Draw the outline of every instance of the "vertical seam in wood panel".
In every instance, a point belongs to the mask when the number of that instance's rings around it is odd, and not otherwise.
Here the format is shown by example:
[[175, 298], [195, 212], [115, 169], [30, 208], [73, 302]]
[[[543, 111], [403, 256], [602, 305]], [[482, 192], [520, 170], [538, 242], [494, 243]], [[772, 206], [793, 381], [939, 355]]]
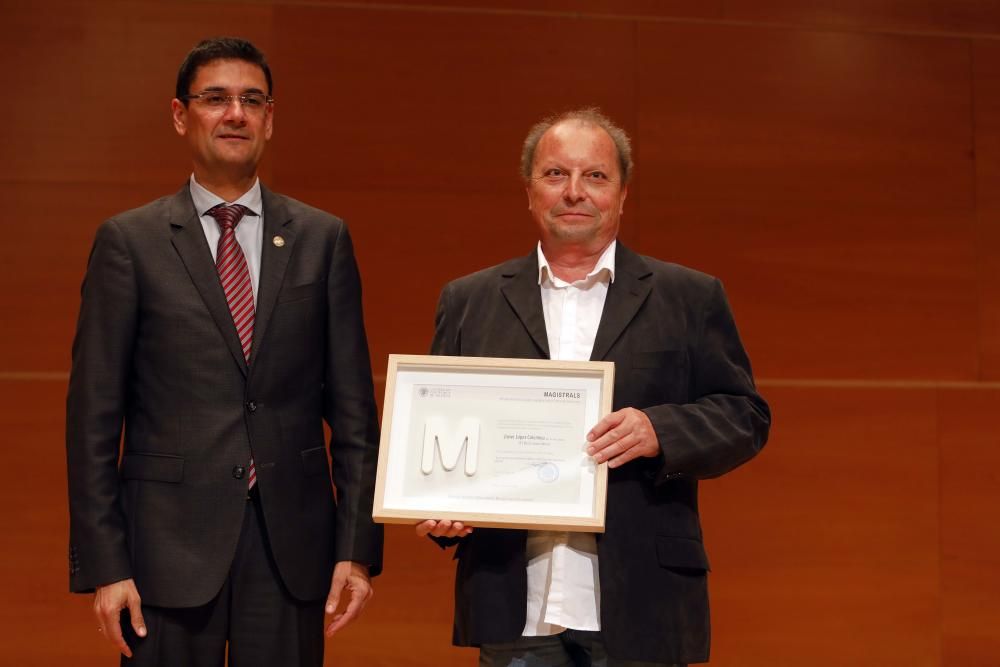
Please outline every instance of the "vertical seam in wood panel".
[[979, 195], [980, 162], [978, 140], [979, 136], [977, 122], [978, 114], [976, 90], [978, 84], [975, 54], [975, 39], [968, 39], [969, 61], [969, 88], [971, 127], [970, 147], [973, 163], [972, 188], [974, 236], [975, 245], [977, 326], [976, 337], [977, 353], [976, 358], [975, 379], [983, 381], [983, 367], [984, 345], [983, 341], [984, 321], [984, 303], [985, 261], [983, 257], [983, 245], [981, 237], [983, 223]]
[[944, 528], [943, 524], [944, 510], [943, 505], [944, 501], [943, 456], [941, 417], [942, 413], [941, 406], [943, 395], [943, 389], [938, 388], [934, 389], [934, 440], [936, 445], [937, 461], [937, 515], [936, 519], [938, 552], [937, 557], [937, 570], [938, 574], [937, 593], [938, 630], [937, 635], [937, 662], [939, 666], [944, 664], [944, 628], [945, 588], [944, 565]]
[[[633, 151], [634, 157], [633, 162], [641, 168], [641, 147], [643, 143], [641, 128], [639, 124], [640, 114], [639, 106], [641, 98], [640, 74], [641, 60], [640, 27], [639, 21], [632, 21], [633, 47], [632, 56], [633, 65], [632, 70], [633, 76], [632, 125], [635, 129], [636, 144]], [[634, 225], [634, 248], [641, 253], [642, 243], [642, 235], [641, 230], [643, 222], [640, 192], [634, 200], [635, 221]]]

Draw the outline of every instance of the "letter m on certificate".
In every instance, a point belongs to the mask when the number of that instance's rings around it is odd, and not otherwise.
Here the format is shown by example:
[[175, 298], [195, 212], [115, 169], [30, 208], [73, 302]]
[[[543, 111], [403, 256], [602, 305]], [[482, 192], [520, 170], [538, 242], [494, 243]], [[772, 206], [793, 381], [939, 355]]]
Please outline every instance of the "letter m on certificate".
[[468, 477], [475, 475], [477, 467], [480, 431], [479, 421], [474, 418], [463, 418], [458, 421], [456, 426], [452, 427], [452, 420], [442, 417], [428, 417], [425, 422], [421, 464], [421, 471], [427, 476], [434, 470], [435, 452], [438, 453], [442, 468], [446, 471], [452, 471], [457, 465], [463, 450], [465, 451], [465, 473]]

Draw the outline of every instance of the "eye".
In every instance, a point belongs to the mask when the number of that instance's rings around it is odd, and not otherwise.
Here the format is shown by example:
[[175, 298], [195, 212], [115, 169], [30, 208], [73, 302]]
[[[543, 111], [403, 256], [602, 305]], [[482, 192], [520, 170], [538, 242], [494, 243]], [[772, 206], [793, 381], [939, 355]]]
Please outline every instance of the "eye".
[[241, 105], [242, 104], [249, 107], [255, 108], [263, 106], [265, 102], [264, 95], [257, 93], [248, 93], [240, 96]]
[[203, 98], [206, 104], [212, 107], [219, 107], [226, 106], [228, 100], [228, 96], [218, 93], [207, 93]]
[[592, 180], [600, 180], [604, 181], [609, 180], [607, 176], [604, 172], [600, 171], [591, 171], [586, 175]]
[[560, 177], [565, 176], [565, 172], [562, 169], [553, 167], [548, 169], [543, 172], [543, 176], [552, 178], [556, 178]]

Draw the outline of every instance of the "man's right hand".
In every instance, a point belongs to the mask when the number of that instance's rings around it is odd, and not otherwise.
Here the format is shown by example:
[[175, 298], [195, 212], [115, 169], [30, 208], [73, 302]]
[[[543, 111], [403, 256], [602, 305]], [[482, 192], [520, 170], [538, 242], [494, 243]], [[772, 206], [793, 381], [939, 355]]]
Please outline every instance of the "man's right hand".
[[125, 608], [129, 609], [132, 627], [139, 637], [145, 637], [147, 633], [141, 610], [141, 601], [133, 579], [127, 579], [96, 588], [94, 603], [94, 609], [99, 625], [99, 631], [118, 648], [121, 653], [127, 657], [132, 658], [132, 652], [124, 639], [121, 627], [121, 611]]
[[461, 521], [439, 520], [428, 520], [415, 525], [417, 537], [421, 537], [428, 536], [446, 538], [464, 537], [472, 532], [472, 527], [464, 525]]

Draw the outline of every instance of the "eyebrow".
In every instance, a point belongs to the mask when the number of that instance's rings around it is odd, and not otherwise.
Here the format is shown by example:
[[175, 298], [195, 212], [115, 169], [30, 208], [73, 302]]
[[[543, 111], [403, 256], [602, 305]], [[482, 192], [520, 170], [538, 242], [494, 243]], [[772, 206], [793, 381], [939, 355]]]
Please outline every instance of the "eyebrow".
[[[223, 86], [208, 86], [201, 91], [204, 92], [226, 92], [227, 89]], [[256, 93], [265, 94], [263, 90], [255, 87], [251, 87], [243, 90], [240, 94], [252, 93]]]
[[[586, 167], [582, 167], [580, 170], [584, 172], [595, 171], [602, 171], [606, 172], [610, 170], [609, 166], [602, 163], [598, 163]], [[559, 162], [552, 162], [550, 163], [539, 163], [538, 167], [542, 169], [557, 168], [570, 171], [574, 168], [564, 166]]]

